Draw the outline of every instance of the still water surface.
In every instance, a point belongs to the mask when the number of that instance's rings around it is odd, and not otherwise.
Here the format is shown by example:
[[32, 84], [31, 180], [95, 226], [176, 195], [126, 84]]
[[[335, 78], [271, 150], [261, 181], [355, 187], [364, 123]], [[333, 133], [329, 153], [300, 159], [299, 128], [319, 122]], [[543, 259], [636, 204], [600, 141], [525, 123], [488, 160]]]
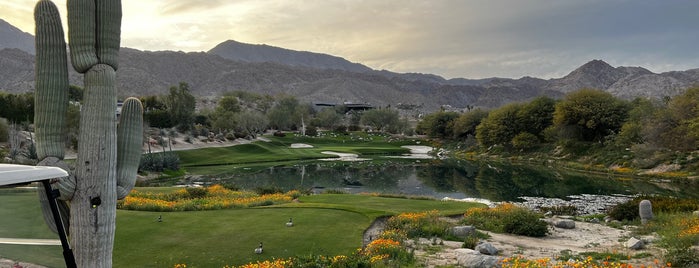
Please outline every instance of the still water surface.
[[309, 163], [287, 166], [275, 166], [256, 170], [237, 168], [226, 174], [200, 179], [206, 182], [231, 184], [244, 189], [267, 188], [275, 187], [284, 190], [298, 189], [320, 191], [331, 189], [354, 193], [367, 192], [427, 196], [438, 198], [480, 198], [495, 201], [520, 201], [520, 196], [550, 197], [565, 198], [570, 195], [587, 194], [609, 195], [618, 194], [657, 194], [671, 196], [699, 198], [699, 182], [675, 182], [585, 174], [536, 165], [465, 161], [461, 160], [421, 160], [423, 161], [331, 162]]

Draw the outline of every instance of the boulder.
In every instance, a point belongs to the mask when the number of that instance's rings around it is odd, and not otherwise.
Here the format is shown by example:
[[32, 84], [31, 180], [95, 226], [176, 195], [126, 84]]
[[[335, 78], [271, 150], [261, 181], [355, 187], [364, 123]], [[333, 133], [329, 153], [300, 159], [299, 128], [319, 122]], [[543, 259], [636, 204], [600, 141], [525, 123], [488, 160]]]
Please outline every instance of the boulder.
[[643, 241], [638, 239], [634, 237], [631, 237], [625, 244], [627, 248], [631, 249], [636, 250], [644, 248], [645, 245]]
[[450, 228], [450, 231], [453, 236], [455, 236], [459, 238], [465, 238], [470, 235], [474, 234], [476, 230], [476, 228], [472, 226], [457, 226]]
[[480, 253], [480, 252], [470, 249], [460, 248], [455, 250], [458, 265], [463, 267], [476, 268], [483, 268], [500, 267], [503, 257], [499, 257], [486, 255]]
[[575, 221], [568, 219], [562, 219], [558, 220], [555, 220], [553, 223], [554, 226], [558, 228], [569, 229], [574, 229], [575, 227]]
[[482, 254], [489, 255], [494, 256], [492, 255], [497, 255], [497, 254], [499, 250], [492, 245], [492, 244], [483, 242], [485, 243], [478, 243], [480, 244], [476, 245], [475, 250]]

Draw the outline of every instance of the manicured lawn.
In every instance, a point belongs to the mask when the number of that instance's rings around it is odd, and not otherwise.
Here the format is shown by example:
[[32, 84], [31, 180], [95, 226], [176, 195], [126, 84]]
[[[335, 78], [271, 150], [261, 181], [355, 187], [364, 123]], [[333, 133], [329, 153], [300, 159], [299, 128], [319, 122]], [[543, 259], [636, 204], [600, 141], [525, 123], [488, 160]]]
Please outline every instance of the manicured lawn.
[[[37, 193], [32, 190], [26, 190], [20, 191], [13, 189], [0, 189], [0, 237], [7, 238], [58, 239], [58, 235], [51, 232], [44, 222], [40, 207]], [[0, 244], [0, 257], [9, 258], [11, 259], [16, 258], [54, 267], [64, 265], [62, 254], [62, 250], [60, 246], [36, 246]]]
[[[238, 265], [259, 260], [314, 254], [334, 255], [349, 254], [361, 246], [363, 232], [376, 216], [389, 215], [411, 211], [439, 210], [443, 214], [459, 214], [478, 204], [432, 200], [415, 200], [369, 196], [340, 194], [332, 195], [301, 196], [299, 203], [289, 203], [273, 207], [168, 213], [118, 210], [117, 215], [117, 227], [113, 259], [114, 267], [171, 267], [175, 264], [186, 263], [188, 267], [222, 267], [226, 265]], [[50, 232], [43, 221], [35, 192], [19, 192], [0, 190], [0, 237], [43, 238], [57, 239], [57, 235]], [[51, 267], [63, 267], [63, 263], [60, 246], [30, 246], [0, 245], [0, 256], [17, 260], [23, 260]], [[260, 255], [252, 253], [259, 242], [264, 242], [264, 253]], [[158, 192], [176, 191], [175, 187], [151, 188]], [[296, 226], [288, 228], [285, 224], [291, 216]], [[149, 188], [139, 188], [138, 191], [149, 191]], [[163, 222], [156, 221], [161, 214]]]
[[[206, 167], [224, 165], [234, 165], [302, 160], [332, 158], [336, 156], [320, 153], [326, 151], [358, 154], [363, 156], [381, 154], [381, 155], [406, 153], [410, 151], [399, 146], [416, 143], [412, 140], [387, 142], [385, 137], [374, 136], [371, 141], [353, 139], [343, 136], [335, 138], [322, 138], [300, 137], [290, 135], [286, 137], [267, 137], [272, 141], [268, 142], [257, 141], [252, 143], [227, 147], [204, 148], [195, 150], [177, 151], [181, 161], [181, 166], [188, 170], [206, 171]], [[315, 146], [312, 148], [297, 148], [293, 149], [289, 146], [295, 143], [305, 143]]]

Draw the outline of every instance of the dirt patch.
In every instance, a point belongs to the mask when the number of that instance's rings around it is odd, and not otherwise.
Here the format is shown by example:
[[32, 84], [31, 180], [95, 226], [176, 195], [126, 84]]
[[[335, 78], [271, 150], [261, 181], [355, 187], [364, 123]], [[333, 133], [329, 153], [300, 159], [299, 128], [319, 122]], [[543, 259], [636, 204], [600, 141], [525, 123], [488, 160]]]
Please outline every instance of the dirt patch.
[[[592, 223], [575, 221], [575, 229], [564, 229], [550, 226], [550, 233], [547, 237], [537, 238], [506, 234], [498, 234], [490, 232], [484, 232], [491, 236], [483, 241], [490, 243], [499, 250], [498, 256], [508, 257], [518, 255], [528, 259], [538, 259], [549, 258], [553, 261], [564, 254], [578, 254], [586, 252], [615, 253], [631, 256], [641, 253], [648, 253], [652, 256], [642, 259], [633, 259], [628, 262], [634, 264], [652, 264], [655, 259], [661, 259], [662, 249], [651, 243], [641, 250], [635, 250], [627, 249], [624, 244], [632, 235], [631, 226], [624, 229], [613, 228], [601, 223]], [[455, 250], [462, 247], [463, 242], [457, 241], [445, 241], [423, 238], [418, 240], [415, 253], [419, 263], [427, 267], [453, 266], [457, 265], [457, 257]], [[365, 245], [371, 239], [370, 235], [377, 235], [382, 231], [387, 219], [383, 218], [374, 223], [364, 233]], [[645, 241], [656, 241], [657, 237], [641, 237]]]

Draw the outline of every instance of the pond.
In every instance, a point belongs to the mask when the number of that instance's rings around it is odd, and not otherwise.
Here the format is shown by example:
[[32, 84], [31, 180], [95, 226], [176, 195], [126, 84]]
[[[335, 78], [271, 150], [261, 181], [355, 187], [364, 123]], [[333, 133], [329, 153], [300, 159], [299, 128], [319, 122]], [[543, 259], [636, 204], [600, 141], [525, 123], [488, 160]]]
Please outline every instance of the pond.
[[699, 182], [673, 182], [666, 180], [637, 179], [606, 175], [602, 176], [568, 171], [562, 169], [536, 165], [456, 160], [425, 160], [391, 161], [340, 162], [318, 162], [253, 169], [239, 168], [232, 168], [230, 172], [212, 177], [203, 177], [196, 180], [208, 183], [223, 183], [246, 189], [265, 188], [310, 190], [320, 192], [332, 189], [352, 193], [377, 193], [428, 196], [440, 199], [446, 197], [458, 199], [469, 198], [486, 199], [492, 201], [521, 201], [520, 197], [525, 196], [555, 198], [565, 198], [569, 196], [582, 194], [613, 195], [657, 194], [667, 196], [699, 198]]

